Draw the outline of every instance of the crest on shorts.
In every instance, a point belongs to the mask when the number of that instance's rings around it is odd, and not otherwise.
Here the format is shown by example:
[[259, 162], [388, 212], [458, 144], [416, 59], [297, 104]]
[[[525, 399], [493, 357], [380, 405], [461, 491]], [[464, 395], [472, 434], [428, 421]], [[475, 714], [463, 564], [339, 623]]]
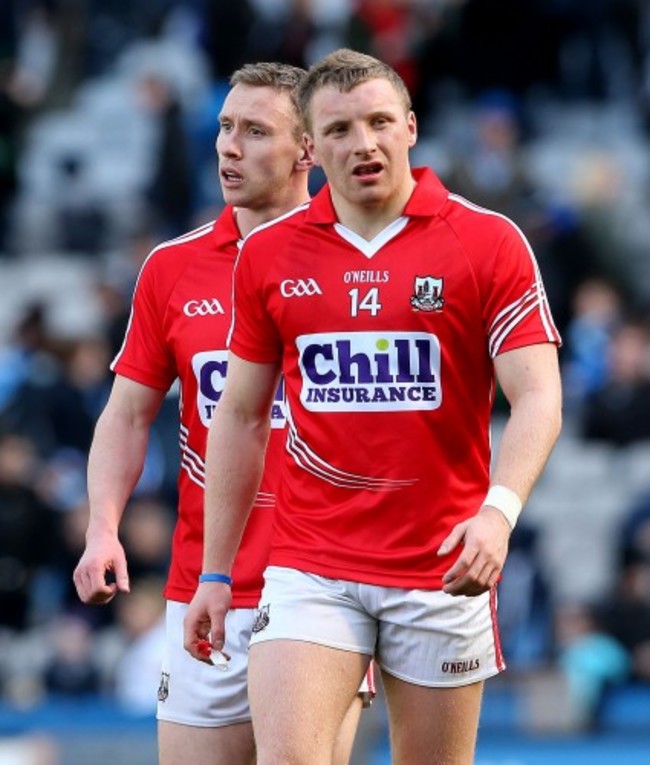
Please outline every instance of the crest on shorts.
[[261, 606], [257, 611], [256, 611], [252, 628], [252, 632], [256, 633], [260, 632], [266, 628], [270, 621], [270, 605]]
[[162, 672], [160, 682], [157, 693], [157, 697], [158, 701], [163, 702], [168, 698], [169, 692], [169, 673], [165, 672]]
[[442, 310], [445, 301], [442, 295], [444, 281], [442, 277], [424, 276], [416, 276], [414, 282], [414, 293], [411, 297], [410, 302], [414, 310], [428, 312], [434, 311], [438, 312]]

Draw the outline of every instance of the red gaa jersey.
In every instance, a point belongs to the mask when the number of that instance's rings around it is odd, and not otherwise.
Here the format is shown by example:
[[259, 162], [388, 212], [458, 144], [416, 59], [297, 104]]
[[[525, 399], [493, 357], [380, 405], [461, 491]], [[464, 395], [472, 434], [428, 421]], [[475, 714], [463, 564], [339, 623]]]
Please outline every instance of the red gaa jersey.
[[[180, 384], [180, 435], [181, 469], [178, 482], [179, 492], [178, 518], [173, 537], [171, 564], [164, 596], [169, 599], [188, 603], [195, 592], [202, 566], [204, 469], [207, 434], [212, 413], [223, 389], [227, 360], [226, 339], [231, 323], [232, 275], [240, 237], [232, 210], [229, 206], [216, 221], [155, 248], [144, 263], [137, 282], [131, 315], [123, 346], [112, 365], [116, 373], [150, 387], [167, 391], [178, 377]], [[267, 453], [267, 469], [233, 569], [233, 607], [255, 607], [259, 599], [263, 571], [266, 564], [275, 498], [275, 486], [285, 438], [283, 406], [279, 400], [274, 408], [273, 428]]]
[[437, 557], [436, 550], [455, 524], [477, 513], [489, 485], [490, 445], [489, 428], [495, 385], [493, 357], [526, 345], [560, 342], [550, 312], [537, 264], [526, 238], [510, 220], [449, 193], [429, 170], [415, 171], [417, 186], [402, 215], [370, 242], [338, 223], [327, 187], [322, 190], [308, 208], [248, 238], [235, 273], [235, 309], [231, 351], [252, 362], [270, 363], [282, 358], [286, 384], [288, 429], [286, 462], [279, 492], [270, 563], [341, 579], [408, 588], [439, 589], [451, 560]]

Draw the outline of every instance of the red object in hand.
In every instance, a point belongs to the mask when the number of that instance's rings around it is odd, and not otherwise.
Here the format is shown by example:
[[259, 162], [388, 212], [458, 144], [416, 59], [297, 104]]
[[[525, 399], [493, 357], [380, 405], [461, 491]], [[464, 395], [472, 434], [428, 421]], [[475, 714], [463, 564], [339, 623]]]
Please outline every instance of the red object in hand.
[[210, 641], [206, 639], [202, 639], [197, 642], [197, 649], [200, 654], [208, 658], [209, 658], [211, 654], [212, 648]]

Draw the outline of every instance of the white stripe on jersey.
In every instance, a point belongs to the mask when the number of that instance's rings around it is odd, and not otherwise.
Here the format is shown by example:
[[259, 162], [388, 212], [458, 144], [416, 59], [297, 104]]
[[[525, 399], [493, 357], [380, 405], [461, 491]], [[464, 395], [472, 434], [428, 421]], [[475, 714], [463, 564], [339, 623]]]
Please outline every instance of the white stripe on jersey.
[[502, 343], [506, 338], [511, 329], [521, 321], [533, 310], [538, 307], [540, 303], [538, 295], [534, 287], [530, 287], [522, 297], [502, 310], [495, 318], [488, 331], [490, 356], [495, 357]]
[[[482, 214], [495, 216], [504, 220], [511, 225], [521, 238], [532, 261], [535, 274], [535, 281], [520, 300], [505, 309], [497, 316], [489, 330], [489, 346], [491, 358], [495, 357], [511, 330], [533, 310], [538, 309], [549, 342], [555, 342], [558, 336], [552, 317], [537, 261], [526, 237], [517, 225], [505, 215], [479, 206], [455, 194], [449, 194], [449, 199], [454, 201], [469, 209]], [[506, 325], [502, 316], [510, 312], [510, 320]], [[528, 302], [533, 299], [532, 305]]]
[[370, 491], [384, 492], [397, 490], [417, 483], [418, 479], [397, 480], [377, 478], [345, 472], [329, 464], [312, 451], [300, 437], [290, 415], [290, 410], [287, 404], [287, 435], [286, 448], [298, 466], [315, 476], [337, 487], [352, 489], [364, 489]]
[[[187, 437], [189, 432], [186, 426], [181, 423], [179, 433], [179, 439], [181, 455], [180, 460], [180, 466], [186, 472], [190, 479], [202, 489], [205, 490], [205, 463], [198, 453], [197, 453], [188, 446]], [[256, 507], [273, 508], [276, 502], [274, 493], [260, 491], [256, 496], [254, 503]]]
[[299, 212], [308, 208], [310, 204], [310, 200], [288, 211], [275, 218], [269, 220], [260, 224], [251, 230], [246, 236], [243, 241], [244, 242], [253, 235], [290, 217]]
[[181, 454], [181, 464], [193, 481], [203, 488], [205, 488], [205, 465], [203, 459], [194, 451], [188, 446], [187, 437], [189, 432], [187, 428], [181, 424], [179, 435], [179, 439]]
[[255, 502], [255, 506], [260, 507], [268, 507], [272, 508], [275, 507], [275, 494], [268, 492], [258, 492]]
[[[234, 269], [236, 271], [243, 246], [250, 237], [261, 231], [287, 219], [292, 216], [308, 208], [311, 202], [307, 202], [277, 217], [259, 225], [250, 231], [246, 237], [238, 243], [239, 251], [235, 264]], [[229, 347], [234, 329], [235, 317], [235, 306], [234, 285], [235, 279], [233, 278], [231, 287], [232, 291], [231, 299], [232, 310], [231, 325], [226, 340], [226, 347]]]
[[[174, 239], [165, 241], [156, 246], [149, 254], [143, 263], [137, 278], [134, 289], [134, 296], [135, 294], [143, 271], [150, 259], [159, 251], [168, 247], [194, 240], [206, 235], [212, 233], [216, 221], [212, 221]], [[110, 365], [110, 369], [114, 370], [115, 365], [122, 354], [126, 345], [128, 335], [131, 328], [134, 312], [134, 302], [132, 302], [128, 321], [123, 342], [118, 352]]]

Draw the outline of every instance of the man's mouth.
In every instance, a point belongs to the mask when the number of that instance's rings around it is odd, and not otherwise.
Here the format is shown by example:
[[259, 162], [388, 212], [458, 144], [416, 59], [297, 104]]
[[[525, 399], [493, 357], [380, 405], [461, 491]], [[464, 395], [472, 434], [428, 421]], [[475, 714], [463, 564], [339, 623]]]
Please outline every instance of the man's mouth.
[[221, 172], [221, 177], [227, 182], [239, 182], [243, 181], [243, 177], [240, 174], [230, 170], [225, 170]]
[[353, 170], [353, 175], [363, 178], [376, 176], [378, 174], [384, 169], [380, 162], [371, 162], [369, 163], [364, 163], [356, 166]]

